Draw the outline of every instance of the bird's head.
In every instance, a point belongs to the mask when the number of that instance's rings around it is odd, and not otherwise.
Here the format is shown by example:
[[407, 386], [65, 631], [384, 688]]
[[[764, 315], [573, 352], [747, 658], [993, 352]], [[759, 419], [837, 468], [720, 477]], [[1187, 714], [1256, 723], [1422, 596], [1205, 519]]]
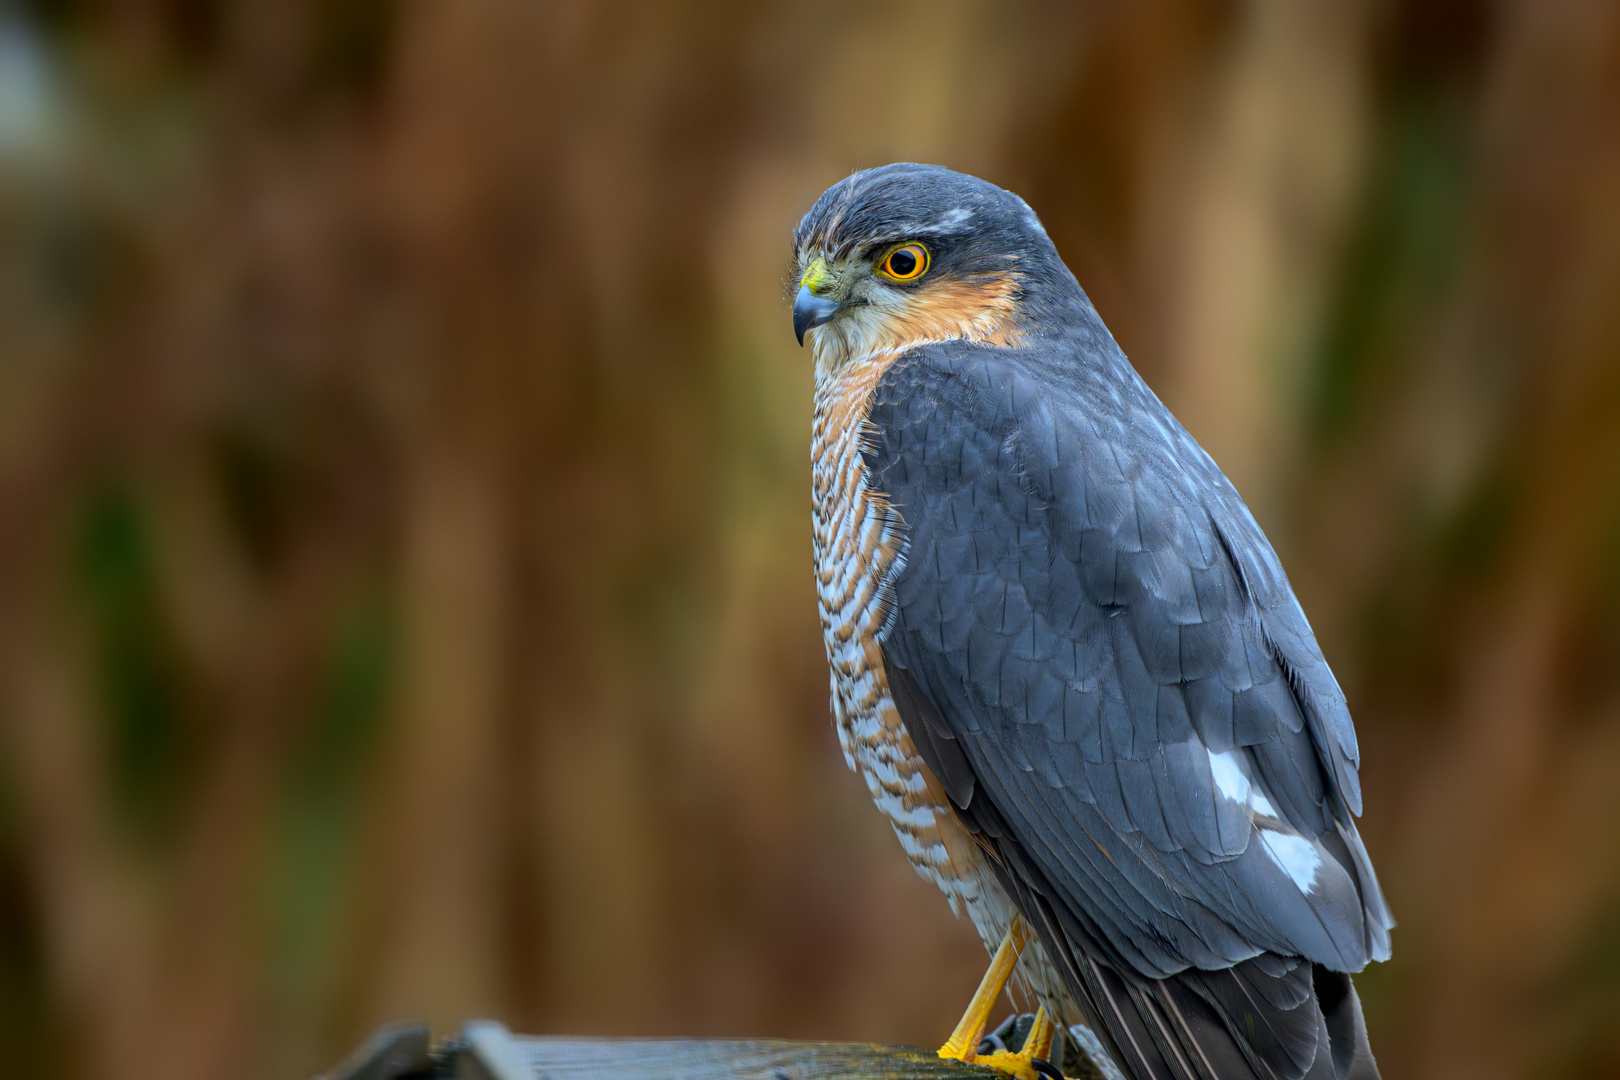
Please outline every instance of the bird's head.
[[853, 358], [957, 338], [1013, 346], [1030, 333], [1031, 297], [1078, 287], [1063, 266], [1036, 215], [1021, 198], [987, 182], [934, 165], [894, 164], [856, 173], [827, 190], [799, 223], [794, 235], [794, 255], [787, 286], [793, 299], [794, 329], [802, 346], [808, 338], [821, 368], [832, 369]]

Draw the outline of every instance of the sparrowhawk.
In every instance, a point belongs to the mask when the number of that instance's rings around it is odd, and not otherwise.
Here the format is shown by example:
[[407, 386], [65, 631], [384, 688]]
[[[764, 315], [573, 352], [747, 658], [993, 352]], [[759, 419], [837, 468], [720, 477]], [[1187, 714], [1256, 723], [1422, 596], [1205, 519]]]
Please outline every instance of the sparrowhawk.
[[1345, 700], [1272, 547], [1232, 484], [1132, 368], [1027, 203], [1009, 191], [941, 167], [899, 163], [854, 174], [823, 193], [793, 234], [793, 327], [814, 352], [813, 549], [836, 727], [845, 755], [891, 823], [913, 865], [970, 918], [996, 959], [943, 1055], [975, 1060], [986, 1017], [1015, 966], [1042, 1007], [1022, 1052], [977, 1058], [1025, 1077], [1047, 1070], [1054, 1021], [1089, 1026], [1098, 1067], [1141, 1080], [1377, 1078], [1351, 973], [1389, 956], [1392, 917], [1355, 824], [1362, 808], [1357, 741]]

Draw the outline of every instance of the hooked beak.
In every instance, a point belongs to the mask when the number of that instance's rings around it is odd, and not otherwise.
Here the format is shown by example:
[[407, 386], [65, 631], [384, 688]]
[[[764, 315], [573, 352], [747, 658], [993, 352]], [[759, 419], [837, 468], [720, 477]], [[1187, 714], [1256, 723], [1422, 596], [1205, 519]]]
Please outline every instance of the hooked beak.
[[793, 308], [793, 325], [799, 344], [803, 346], [805, 333], [810, 329], [830, 321], [845, 305], [828, 298], [818, 297], [812, 293], [808, 286], [801, 286], [796, 296]]

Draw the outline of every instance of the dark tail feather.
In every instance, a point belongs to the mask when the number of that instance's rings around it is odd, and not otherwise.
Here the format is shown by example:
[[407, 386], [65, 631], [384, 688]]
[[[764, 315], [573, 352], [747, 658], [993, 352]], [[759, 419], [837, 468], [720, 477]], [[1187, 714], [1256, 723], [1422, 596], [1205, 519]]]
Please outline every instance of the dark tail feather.
[[1003, 844], [995, 871], [1059, 967], [1086, 1021], [1117, 1065], [1133, 1080], [1379, 1080], [1359, 1002], [1349, 976], [1297, 958], [1265, 953], [1226, 969], [1211, 971], [1190, 969], [1159, 981], [1124, 973], [1127, 967], [1111, 954], [1098, 930], [1066, 905], [1050, 903], [1035, 868], [1027, 866], [1015, 844]]
[[1097, 1015], [1093, 1030], [1101, 1030], [1116, 1062], [1134, 1080], [1200, 1080], [1175, 1053], [1167, 1054], [1164, 1039], [1165, 1026], [1140, 997], [1116, 972], [1083, 956], [1075, 956], [1076, 966], [1084, 971], [1090, 993], [1080, 996], [1081, 1001], [1090, 1000]]
[[1211, 1077], [1217, 1080], [1271, 1080], [1271, 1073], [1260, 1064], [1244, 1041], [1235, 1037], [1217, 1009], [1185, 981], [1178, 977], [1153, 983], [1168, 1019], [1174, 1023], [1173, 1031], [1184, 1046], [1186, 1055], [1199, 1065], [1198, 1077]]
[[1349, 976], [1291, 957], [1266, 954], [1221, 971], [1189, 970], [1162, 981], [1126, 977], [1086, 948], [1087, 930], [1057, 916], [1044, 900], [1025, 893], [1040, 918], [1034, 922], [1051, 955], [1061, 966], [1087, 1021], [1121, 1069], [1134, 1080], [1379, 1080], [1359, 1002]]
[[[1077, 963], [1091, 966], [1110, 1008], [1099, 1019], [1116, 1043], [1129, 1042], [1132, 1048], [1119, 1059], [1141, 1080], [1381, 1080], [1369, 1044], [1359, 1001], [1349, 975], [1269, 953], [1222, 972], [1188, 971], [1161, 981], [1128, 981], [1106, 967], [1080, 956]], [[1116, 1030], [1122, 1017], [1132, 1036], [1122, 1040]]]
[[1311, 963], [1295, 957], [1264, 954], [1219, 971], [1184, 971], [1172, 979], [1208, 1002], [1224, 1021], [1224, 1026], [1240, 1037], [1241, 1049], [1257, 1075], [1296, 1080], [1311, 1074], [1313, 1066], [1322, 1058], [1329, 1040], [1314, 995]]
[[1210, 1004], [1177, 980], [1152, 981], [1124, 980], [1117, 972], [1082, 955], [1074, 955], [1078, 967], [1090, 970], [1089, 983], [1096, 988], [1087, 996], [1099, 1014], [1092, 1027], [1104, 1029], [1116, 1061], [1134, 1080], [1273, 1080], [1273, 1073], [1255, 1068]]
[[1117, 966], [1099, 961], [1100, 947], [1085, 947], [1093, 939], [1088, 929], [1069, 918], [1061, 918], [1045, 900], [1023, 889], [1020, 906], [1031, 920], [1054, 960], [1062, 967], [1067, 983], [1088, 1024], [1121, 1070], [1133, 1080], [1268, 1080], [1247, 1067], [1244, 1058], [1209, 1004], [1181, 988], [1169, 989], [1172, 984], [1124, 977]]
[[1345, 973], [1331, 971], [1318, 965], [1314, 969], [1314, 986], [1330, 1040], [1336, 1080], [1381, 1080], [1371, 1049], [1366, 1030], [1362, 1007], [1350, 976]]
[[1085, 1021], [1115, 1064], [1132, 1080], [1204, 1080], [1162, 1047], [1166, 1026], [1154, 1014], [1150, 1006], [1144, 1014], [1144, 1000], [1113, 966], [1100, 963], [1075, 941], [1087, 937], [1087, 931], [1067, 920], [1061, 925], [1052, 907], [1009, 874], [1005, 880], [1018, 898], [1020, 907], [1062, 972], [1071, 993], [1084, 1015]]

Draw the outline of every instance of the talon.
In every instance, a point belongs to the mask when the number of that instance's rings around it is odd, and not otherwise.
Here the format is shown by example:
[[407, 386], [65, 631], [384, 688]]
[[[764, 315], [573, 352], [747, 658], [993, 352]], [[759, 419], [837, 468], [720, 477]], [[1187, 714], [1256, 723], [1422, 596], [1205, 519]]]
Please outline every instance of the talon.
[[1044, 1007], [1037, 1010], [1034, 1025], [1020, 1050], [1016, 1053], [1002, 1051], [974, 1057], [973, 1063], [991, 1067], [1022, 1080], [1065, 1080], [1061, 1072], [1048, 1060], [1057, 1026], [1045, 1015]]

